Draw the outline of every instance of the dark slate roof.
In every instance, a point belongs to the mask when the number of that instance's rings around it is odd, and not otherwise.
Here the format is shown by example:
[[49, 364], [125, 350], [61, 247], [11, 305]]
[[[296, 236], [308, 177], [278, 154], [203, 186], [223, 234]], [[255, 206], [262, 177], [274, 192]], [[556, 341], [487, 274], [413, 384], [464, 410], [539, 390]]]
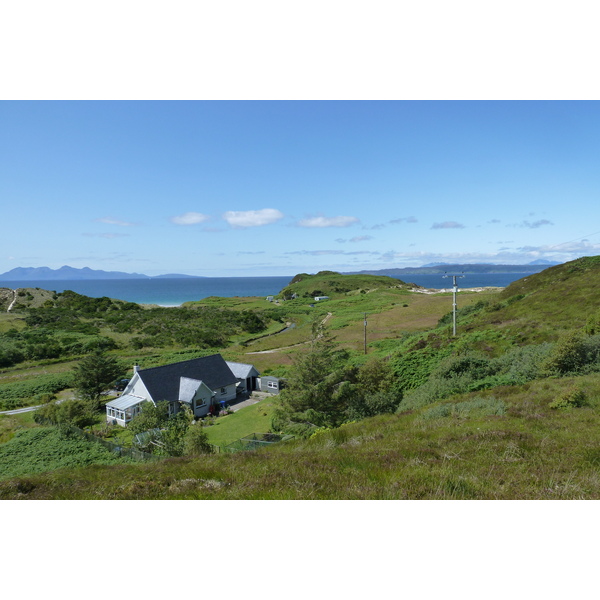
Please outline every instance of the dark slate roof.
[[180, 378], [185, 377], [202, 381], [212, 390], [216, 391], [228, 385], [237, 383], [237, 379], [220, 354], [147, 369], [140, 369], [138, 373], [149, 392], [155, 402], [159, 402], [163, 400], [177, 401], [179, 396]]

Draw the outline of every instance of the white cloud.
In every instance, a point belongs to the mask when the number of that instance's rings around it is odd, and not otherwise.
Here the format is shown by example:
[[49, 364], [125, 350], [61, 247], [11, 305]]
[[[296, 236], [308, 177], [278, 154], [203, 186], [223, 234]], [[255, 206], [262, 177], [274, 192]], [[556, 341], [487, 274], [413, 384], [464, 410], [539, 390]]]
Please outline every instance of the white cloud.
[[103, 223], [105, 224], [121, 226], [126, 227], [132, 226], [135, 224], [134, 223], [123, 221], [115, 218], [109, 217], [105, 217], [103, 218], [99, 218], [94, 220], [97, 222]]
[[413, 216], [412, 216], [404, 218], [400, 218], [389, 221], [390, 224], [399, 224], [403, 222], [410, 223], [415, 223], [419, 221]]
[[465, 226], [459, 223], [452, 221], [445, 221], [447, 222], [438, 223], [434, 223], [431, 228], [432, 229], [461, 229], [465, 228]]
[[197, 224], [202, 223], [210, 219], [210, 217], [201, 213], [195, 212], [188, 212], [181, 215], [171, 217], [171, 222], [178, 225], [193, 225]]
[[539, 220], [532, 223], [528, 221], [524, 221], [521, 225], [521, 227], [532, 228], [538, 228], [544, 225], [552, 225], [554, 224], [550, 221], [546, 219], [541, 219], [543, 220]]
[[379, 256], [381, 252], [373, 251], [356, 251], [350, 252], [339, 250], [303, 250], [299, 251], [295, 251], [285, 252], [284, 255], [299, 255], [314, 256], [337, 255], [349, 256], [362, 255], [368, 255]]
[[318, 216], [314, 217], [309, 217], [298, 222], [298, 226], [309, 228], [347, 227], [355, 223], [360, 222], [358, 218], [350, 216], [341, 216], [331, 217]]
[[352, 243], [356, 243], [360, 242], [367, 241], [374, 239], [373, 237], [368, 235], [363, 235], [365, 236], [356, 236], [348, 240], [343, 238], [339, 238], [335, 240], [336, 242], [341, 243], [351, 242]]
[[242, 228], [262, 226], [274, 223], [285, 217], [283, 213], [276, 209], [267, 208], [266, 209], [247, 211], [228, 211], [223, 215], [223, 219], [231, 226], [237, 228]]

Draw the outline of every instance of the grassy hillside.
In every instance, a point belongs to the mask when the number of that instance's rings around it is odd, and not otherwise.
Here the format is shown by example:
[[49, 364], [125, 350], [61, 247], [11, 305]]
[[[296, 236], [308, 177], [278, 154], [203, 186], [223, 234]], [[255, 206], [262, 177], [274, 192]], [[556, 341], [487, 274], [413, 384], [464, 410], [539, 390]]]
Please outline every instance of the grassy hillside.
[[[580, 378], [541, 381], [484, 393], [464, 395], [407, 414], [376, 417], [317, 434], [310, 440], [289, 442], [254, 452], [166, 460], [159, 463], [65, 469], [0, 482], [0, 499], [402, 499], [600, 499], [600, 447], [597, 433], [600, 427], [600, 381], [596, 375]], [[569, 410], [550, 409], [552, 402], [575, 386], [586, 390], [587, 405]]]
[[[254, 363], [261, 372], [286, 373], [298, 352], [306, 352], [313, 319], [324, 319], [338, 346], [348, 350], [348, 362], [355, 365], [363, 360], [364, 313], [368, 313], [368, 354], [388, 357], [404, 394], [396, 414], [379, 416], [317, 432], [312, 438], [286, 443], [253, 453], [170, 459], [157, 464], [105, 466], [57, 470], [48, 474], [27, 475], [0, 483], [0, 498], [97, 498], [338, 499], [449, 499], [529, 499], [600, 498], [600, 447], [597, 436], [600, 418], [600, 256], [569, 262], [523, 278], [501, 292], [459, 293], [458, 337], [451, 336], [451, 294], [428, 295], [409, 291], [399, 280], [327, 273], [297, 277], [297, 299], [265, 303], [270, 326], [254, 335], [240, 336], [223, 351], [225, 358]], [[271, 399], [224, 418], [217, 426], [208, 428], [212, 443], [224, 443], [249, 432], [243, 428], [251, 425], [263, 430], [278, 399]], [[169, 351], [147, 353], [147, 359], [162, 364], [194, 350]], [[233, 311], [262, 310], [257, 303], [234, 299]], [[313, 302], [312, 292], [330, 296], [329, 301]], [[221, 303], [208, 298], [206, 305], [215, 310]], [[202, 314], [202, 302], [192, 308]], [[220, 299], [225, 308], [229, 299]]]
[[507, 335], [518, 336], [522, 342], [536, 342], [557, 339], [560, 334], [571, 329], [583, 327], [589, 319], [600, 312], [600, 256], [583, 258], [549, 268], [538, 274], [528, 276], [514, 282], [501, 292], [496, 303], [491, 304], [466, 329], [481, 329], [491, 327], [505, 331]]
[[296, 275], [287, 287], [280, 292], [279, 297], [288, 298], [295, 294], [303, 298], [312, 298], [319, 296], [337, 297], [350, 293], [367, 293], [375, 289], [396, 288], [407, 288], [411, 287], [400, 280], [386, 276], [366, 275], [344, 275], [330, 271], [323, 271], [313, 275], [304, 273]]

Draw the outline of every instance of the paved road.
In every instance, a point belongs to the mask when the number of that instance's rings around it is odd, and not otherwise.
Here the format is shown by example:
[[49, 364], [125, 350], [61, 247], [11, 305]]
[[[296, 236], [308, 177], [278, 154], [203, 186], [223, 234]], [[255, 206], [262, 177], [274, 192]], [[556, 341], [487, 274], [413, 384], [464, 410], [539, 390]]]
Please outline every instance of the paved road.
[[43, 405], [36, 405], [38, 406], [26, 407], [12, 410], [0, 412], [0, 415], [12, 415], [24, 413], [29, 412], [36, 410], [42, 406]]

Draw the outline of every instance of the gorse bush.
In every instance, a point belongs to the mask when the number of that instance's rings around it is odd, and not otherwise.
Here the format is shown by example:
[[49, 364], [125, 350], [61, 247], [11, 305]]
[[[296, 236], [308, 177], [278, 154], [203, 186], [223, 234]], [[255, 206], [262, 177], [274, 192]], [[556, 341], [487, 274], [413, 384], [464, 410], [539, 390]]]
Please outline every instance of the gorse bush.
[[544, 369], [547, 374], [552, 375], [561, 375], [578, 371], [585, 363], [584, 335], [577, 331], [572, 331], [562, 336], [554, 346], [548, 357], [544, 363]]
[[587, 397], [584, 391], [580, 389], [572, 389], [566, 391], [550, 404], [549, 407], [553, 409], [563, 410], [567, 410], [584, 406], [588, 403]]

